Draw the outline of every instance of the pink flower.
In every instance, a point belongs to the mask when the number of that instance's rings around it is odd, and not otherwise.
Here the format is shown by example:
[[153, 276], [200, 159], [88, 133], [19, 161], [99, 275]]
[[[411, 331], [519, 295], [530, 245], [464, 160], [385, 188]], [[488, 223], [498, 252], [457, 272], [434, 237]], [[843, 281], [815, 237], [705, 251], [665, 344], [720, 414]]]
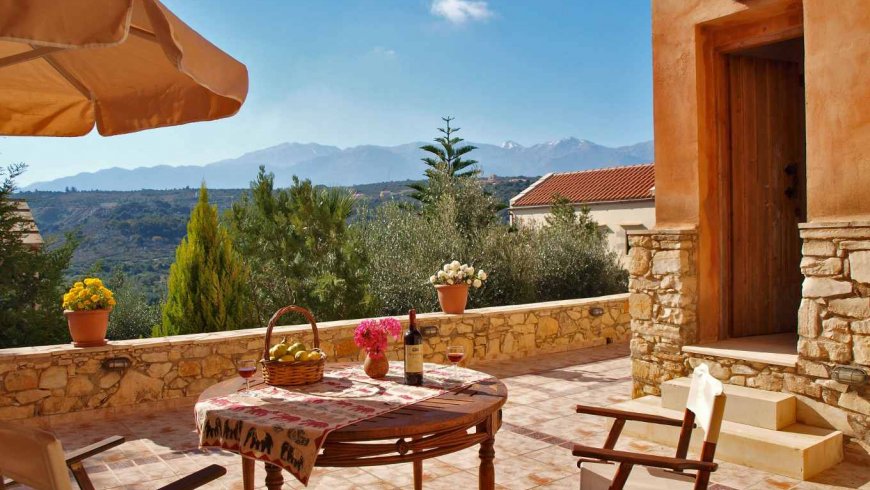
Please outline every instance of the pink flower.
[[362, 349], [371, 357], [376, 359], [383, 357], [389, 341], [388, 336], [392, 336], [397, 341], [402, 331], [401, 323], [394, 318], [386, 318], [377, 320], [371, 319], [363, 320], [356, 328], [354, 334], [354, 340], [356, 345]]

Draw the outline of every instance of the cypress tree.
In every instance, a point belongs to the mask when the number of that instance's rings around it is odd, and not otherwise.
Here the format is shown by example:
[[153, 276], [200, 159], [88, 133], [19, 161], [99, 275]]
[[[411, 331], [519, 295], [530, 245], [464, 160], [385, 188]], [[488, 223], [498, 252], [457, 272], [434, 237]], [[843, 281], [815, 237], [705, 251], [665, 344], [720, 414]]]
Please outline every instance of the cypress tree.
[[203, 184], [200, 190], [199, 201], [192, 211], [187, 227], [187, 235], [176, 250], [176, 262], [171, 266], [168, 282], [168, 294], [162, 315], [162, 324], [156, 327], [153, 334], [159, 336], [230, 330], [255, 327], [250, 293], [246, 283], [246, 270], [240, 256], [236, 253], [226, 229], [219, 224], [216, 206], [209, 205], [207, 190]]

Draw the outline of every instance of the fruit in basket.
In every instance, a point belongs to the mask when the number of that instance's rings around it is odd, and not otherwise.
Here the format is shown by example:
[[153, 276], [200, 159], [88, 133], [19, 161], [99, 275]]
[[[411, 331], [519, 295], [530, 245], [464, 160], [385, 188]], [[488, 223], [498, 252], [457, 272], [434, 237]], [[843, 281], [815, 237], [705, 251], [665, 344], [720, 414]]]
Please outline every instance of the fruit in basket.
[[295, 356], [289, 354], [285, 354], [285, 355], [277, 359], [278, 362], [294, 362], [295, 360]]
[[298, 352], [295, 355], [295, 360], [298, 361], [308, 361], [309, 359], [309, 354], [307, 351], [303, 350]]
[[309, 360], [314, 361], [323, 359], [326, 357], [324, 353], [318, 349], [313, 349], [313, 350], [309, 352]]
[[295, 355], [299, 352], [301, 352], [306, 350], [305, 345], [301, 342], [296, 342], [291, 345], [290, 346], [287, 352], [287, 354], [296, 356]]
[[269, 350], [270, 360], [274, 360], [279, 359], [288, 353], [288, 351], [291, 347], [285, 336], [279, 343], [273, 346]]

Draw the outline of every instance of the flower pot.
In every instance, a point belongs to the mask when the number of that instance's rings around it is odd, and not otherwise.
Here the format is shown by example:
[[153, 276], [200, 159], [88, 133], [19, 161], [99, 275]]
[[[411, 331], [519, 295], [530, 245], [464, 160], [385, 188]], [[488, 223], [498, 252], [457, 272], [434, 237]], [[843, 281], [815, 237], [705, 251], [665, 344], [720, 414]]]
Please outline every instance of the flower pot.
[[64, 310], [64, 315], [67, 319], [70, 333], [75, 347], [95, 347], [105, 345], [107, 342], [105, 337], [107, 331], [110, 309], [99, 309], [95, 310], [86, 310], [80, 311]]
[[438, 295], [439, 303], [443, 312], [450, 314], [460, 314], [464, 313], [466, 307], [468, 295], [468, 284], [456, 284], [454, 285], [435, 285]]
[[389, 362], [385, 355], [381, 355], [380, 357], [374, 358], [367, 354], [363, 365], [365, 374], [374, 379], [380, 379], [385, 377], [389, 370]]

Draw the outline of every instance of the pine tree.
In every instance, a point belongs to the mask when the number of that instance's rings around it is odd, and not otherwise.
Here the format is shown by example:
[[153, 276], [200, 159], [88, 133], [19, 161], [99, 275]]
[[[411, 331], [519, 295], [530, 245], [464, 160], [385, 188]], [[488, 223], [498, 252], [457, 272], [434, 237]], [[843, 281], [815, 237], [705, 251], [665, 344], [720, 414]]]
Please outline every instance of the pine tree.
[[163, 308], [162, 325], [155, 327], [154, 336], [172, 335], [231, 330], [255, 326], [250, 293], [246, 283], [247, 274], [243, 262], [234, 249], [227, 230], [218, 223], [217, 207], [209, 204], [207, 191], [204, 184], [200, 188], [199, 201], [192, 211], [187, 228], [187, 235], [176, 250], [176, 260], [170, 269], [167, 300]]
[[421, 159], [429, 167], [424, 171], [429, 183], [412, 184], [408, 186], [415, 191], [410, 196], [424, 203], [433, 203], [444, 191], [444, 187], [449, 185], [457, 179], [475, 177], [480, 174], [480, 170], [474, 167], [478, 162], [471, 159], [464, 160], [462, 157], [477, 148], [471, 145], [457, 146], [465, 140], [454, 135], [461, 129], [451, 127], [449, 123], [455, 119], [451, 117], [444, 117], [445, 128], [437, 128], [444, 135], [434, 139], [438, 145], [426, 144], [419, 148], [433, 155]]

